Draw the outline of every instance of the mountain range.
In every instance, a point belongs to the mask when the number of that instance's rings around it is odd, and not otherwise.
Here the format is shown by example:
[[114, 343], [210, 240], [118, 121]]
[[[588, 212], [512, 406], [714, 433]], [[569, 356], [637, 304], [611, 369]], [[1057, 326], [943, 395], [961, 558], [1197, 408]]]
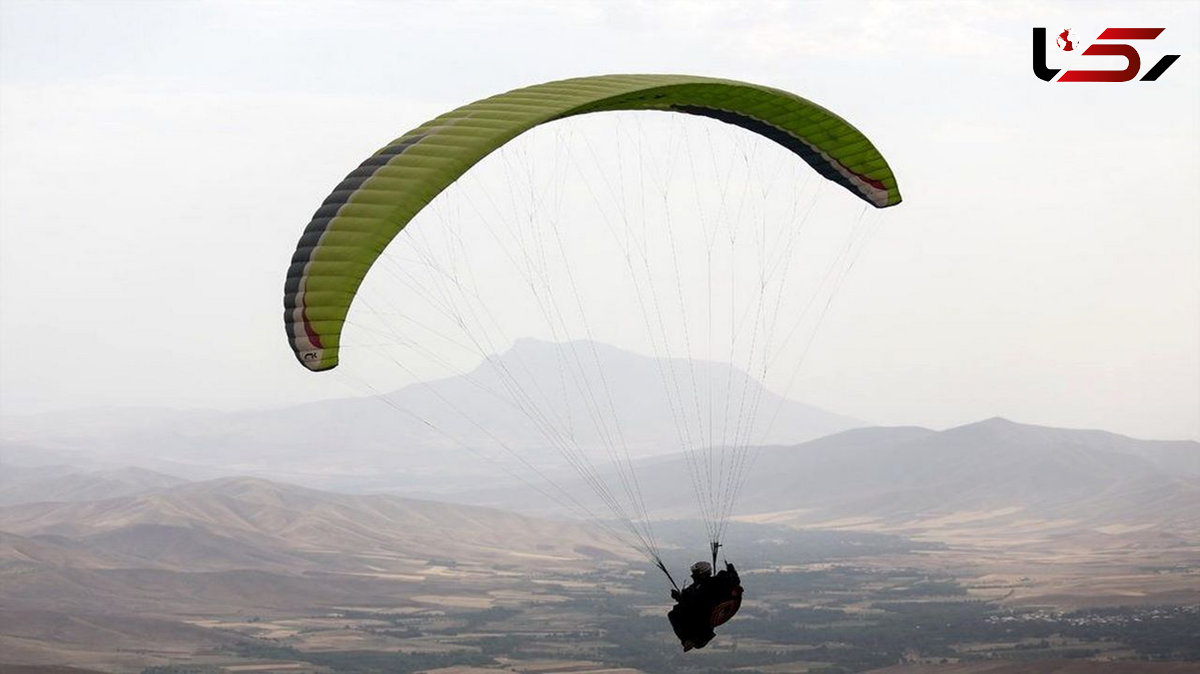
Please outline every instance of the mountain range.
[[[1143, 531], [1200, 541], [1200, 444], [1189, 441], [1145, 441], [1100, 431], [1038, 427], [996, 418], [942, 431], [913, 427], [856, 428], [797, 445], [750, 448], [733, 518], [803, 527], [831, 527], [941, 537], [977, 533], [1037, 536], [1083, 531], [1113, 536]], [[169, 529], [180, 524], [162, 513], [202, 513], [186, 499], [195, 489], [224, 500], [246, 478], [187, 484], [180, 479], [139, 468], [87, 472], [61, 467], [5, 466], [0, 477], [0, 503], [25, 505], [7, 508], [0, 530], [16, 534], [75, 535], [61, 525], [34, 525], [46, 512], [65, 521], [92, 522], [98, 509], [124, 526], [169, 527], [155, 532], [156, 537], [174, 536], [170, 545], [180, 548], [222, 547], [206, 537], [221, 536], [258, 546], [285, 522], [291, 532], [312, 529], [343, 547], [366, 550], [388, 523], [374, 520], [381, 505], [372, 505], [367, 516], [353, 513], [346, 499], [397, 499], [393, 496], [354, 496], [288, 487], [290, 497], [243, 499], [233, 512], [256, 510], [255, 519], [209, 531]], [[437, 501], [489, 507], [536, 516], [569, 517], [580, 511], [564, 509], [563, 493], [605, 518], [611, 515], [594, 496], [595, 489], [575, 474], [559, 474], [550, 483], [513, 484], [487, 480], [486, 486], [437, 494]], [[631, 472], [638, 477], [640, 501], [652, 519], [695, 519], [701, 515], [695, 495], [695, 457], [675, 454], [634, 461]], [[346, 508], [341, 526], [316, 526], [298, 515], [276, 512], [276, 503], [300, 503], [307, 499], [321, 502], [326, 513]], [[612, 467], [599, 467], [598, 481], [620, 497], [623, 481]], [[118, 540], [95, 549], [106, 551], [134, 549]], [[100, 526], [88, 534], [105, 535], [113, 528]], [[283, 565], [298, 564], [290, 556]]]
[[[138, 671], [147, 663], [180, 662], [243, 648], [246, 636], [319, 633], [318, 650], [343, 642], [391, 648], [427, 638], [402, 622], [419, 615], [422, 629], [469, 630], [476, 620], [524, 613], [538, 635], [547, 620], [590, 626], [595, 605], [645, 591], [643, 611], [661, 612], [664, 580], [598, 524], [568, 519], [549, 484], [586, 503], [595, 490], [574, 471], [548, 468], [560, 452], [547, 446], [544, 435], [510, 422], [521, 415], [492, 393], [506, 381], [497, 369], [523, 367], [549, 392], [560, 379], [564, 345], [524, 342], [465, 376], [412, 386], [386, 395], [237, 413], [109, 409], [3, 420], [0, 460], [0, 646], [8, 662], [96, 664], [102, 670]], [[652, 411], [660, 371], [674, 365], [596, 346], [629, 446], [629, 463], [610, 464], [602, 441], [581, 425], [575, 442], [595, 457], [594, 476], [619, 494], [627, 483], [614, 466], [630, 468], [670, 569], [683, 568], [705, 545], [696, 501], [697, 469], [711, 472], [723, 486], [739, 453], [748, 461], [725, 543], [758, 589], [768, 593], [785, 569], [788, 588], [838, 574], [898, 573], [922, 588], [948, 569], [976, 576], [970, 590], [1011, 602], [1194, 602], [1194, 567], [1200, 556], [1200, 443], [1140, 440], [1102, 431], [1038, 427], [995, 418], [944, 430], [871, 426], [776, 397], [745, 378], [741, 386], [781, 412], [765, 444], [680, 453], [675, 424]], [[500, 440], [537, 469], [513, 480], [500, 456], [478, 458]], [[545, 414], [564, 418], [581, 412], [580, 401], [563, 389], [543, 402]], [[691, 363], [701, 381], [746, 377], [710, 364]], [[441, 396], [457, 402], [453, 411], [432, 405]], [[453, 439], [433, 429], [458, 428]], [[757, 615], [751, 598], [743, 619]]]
[[[748, 521], [784, 523], [794, 526], [847, 528], [937, 536], [979, 531], [1048, 535], [1053, 532], [1086, 531], [1114, 534], [1146, 530], [1169, 533], [1200, 541], [1200, 443], [1189, 441], [1144, 441], [1101, 431], [1046, 428], [995, 418], [942, 431], [913, 427], [880, 427], [853, 429], [797, 445], [751, 448], [733, 516]], [[639, 476], [654, 487], [643, 490], [645, 506], [652, 518], [696, 517], [698, 510], [692, 478], [697, 457], [674, 456], [646, 460], [634, 466]], [[532, 513], [557, 513], [558, 504], [525, 491], [502, 487], [461, 492], [445, 498]], [[589, 493], [583, 481], [566, 481], [563, 492]], [[609, 470], [600, 477], [605, 484], [621, 484], [616, 471]]]
[[[1196, 442], [1139, 440], [1101, 431], [1038, 427], [996, 418], [941, 431], [915, 427], [874, 427], [773, 395], [744, 373], [714, 362], [657, 360], [592, 342], [551, 343], [520, 339], [510, 350], [486, 360], [466, 375], [413, 385], [382, 396], [331, 400], [277, 409], [226, 413], [143, 409], [81, 412], [4, 419], [0, 448], [0, 504], [143, 496], [172, 490], [185, 481], [250, 476], [346, 493], [384, 493], [493, 507], [535, 515], [564, 516], [564, 500], [580, 500], [601, 518], [611, 511], [595, 501], [594, 477], [620, 500], [633, 495], [651, 518], [694, 518], [700, 515], [695, 494], [710, 489], [720, 498], [736, 491], [735, 517], [805, 526], [840, 526], [916, 533], [974, 528], [1045, 530], [1073, 527], [1111, 533], [1148, 529], [1190, 534], [1198, 531], [1200, 447]], [[673, 370], [731, 392], [749, 392], [777, 423], [758, 429], [763, 445], [680, 449], [681, 428], [666, 414], [662, 374]], [[564, 427], [572, 434], [569, 453], [549, 440], [520, 408], [535, 398], [541, 419], [577, 419]], [[602, 376], [607, 403], [597, 406], [564, 382], [569, 378], [596, 381]], [[523, 372], [524, 403], [498, 393], [514, 383], [511, 371]], [[612, 453], [612, 417], [619, 418], [624, 453]], [[683, 407], [706, 409], [697, 393]], [[691, 427], [719, 441], [722, 432]]]
[[[231, 476], [256, 476], [325, 489], [354, 492], [417, 491], [434, 494], [509, 478], [512, 469], [530, 462], [551, 473], [571, 473], [563, 451], [564, 442], [584, 456], [605, 457], [614, 445], [634, 460], [679, 452], [681, 431], [670, 410], [685, 409], [698, 419], [714, 408], [713, 435], [731, 435], [740, 421], [742, 435], [769, 443], [795, 443], [866, 424], [778, 396], [741, 371], [724, 364], [703, 361], [655, 359], [593, 342], [550, 343], [524, 338], [465, 375], [414, 384], [381, 396], [329, 400], [275, 409], [240, 412], [153, 410], [96, 410], [4, 418], [0, 438], [0, 462], [21, 465], [67, 463], [95, 470], [133, 465], [192, 480]], [[758, 401], [758, 415], [747, 415], [742, 399]], [[688, 424], [693, 433], [708, 432], [708, 425], [692, 419]], [[675, 388], [669, 383], [683, 377], [699, 384]], [[601, 380], [603, 397], [594, 393]]]

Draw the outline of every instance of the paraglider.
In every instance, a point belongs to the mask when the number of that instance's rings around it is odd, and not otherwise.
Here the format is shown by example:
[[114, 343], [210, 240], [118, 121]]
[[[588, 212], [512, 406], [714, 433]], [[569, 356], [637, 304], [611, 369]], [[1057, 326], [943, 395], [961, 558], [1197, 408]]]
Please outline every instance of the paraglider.
[[[391, 241], [435, 198], [491, 153], [539, 125], [590, 113], [621, 111], [656, 111], [703, 117], [743, 129], [785, 148], [825, 178], [874, 208], [891, 207], [902, 200], [893, 173], [875, 146], [857, 129], [827, 109], [789, 92], [744, 82], [684, 75], [607, 75], [545, 83], [493, 96], [442, 114], [388, 143], [343, 179], [314, 214], [296, 246], [284, 285], [284, 326], [295, 357], [307, 369], [318, 373], [336, 368], [342, 355], [342, 331], [361, 284]], [[707, 453], [705, 461], [695, 461], [694, 481], [714, 560], [693, 565], [692, 584], [672, 592], [678, 603], [670, 612], [670, 623], [686, 649], [704, 647], [713, 637], [713, 628], [727, 621], [739, 608], [743, 589], [733, 564], [714, 574], [715, 553], [744, 476], [751, 424], [739, 419], [736, 431], [731, 432], [731, 460], [713, 460], [716, 433], [707, 428], [681, 438], [684, 452]], [[614, 469], [628, 501], [621, 502], [621, 491], [607, 489], [579, 447], [576, 433], [556, 428], [557, 415], [541, 413], [507, 371], [499, 373], [506, 391], [545, 434], [547, 443], [561, 451], [633, 537], [633, 544], [670, 578], [657, 550], [628, 450], [618, 428], [609, 428], [613, 403], [602, 396], [588, 395], [592, 418], [612, 455]], [[678, 390], [668, 395], [678, 425], [700, 398], [693, 394], [688, 405]], [[752, 326], [766, 322], [763, 296], [770, 280], [764, 275]], [[587, 388], [589, 379], [577, 359], [570, 373], [576, 384]], [[740, 415], [752, 419], [755, 413], [744, 392]]]
[[714, 629], [731, 619], [740, 607], [743, 593], [738, 574], [733, 564], [726, 561], [725, 568], [713, 576], [713, 566], [708, 561], [698, 561], [690, 567], [692, 582], [681, 590], [672, 590], [671, 596], [677, 603], [668, 614], [669, 621], [685, 652], [706, 646], [715, 636]]

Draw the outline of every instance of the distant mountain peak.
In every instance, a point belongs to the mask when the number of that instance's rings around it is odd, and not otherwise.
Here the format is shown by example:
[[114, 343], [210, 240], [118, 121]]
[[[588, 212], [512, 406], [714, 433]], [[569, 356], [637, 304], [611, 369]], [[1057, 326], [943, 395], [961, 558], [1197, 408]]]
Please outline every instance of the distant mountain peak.
[[[411, 384], [378, 398], [346, 398], [230, 414], [205, 413], [189, 421], [167, 413], [166, 423], [145, 411], [141, 427], [127, 425], [63, 439], [55, 428], [73, 427], [69, 419], [43, 424], [28, 436], [81, 456], [102, 457], [110, 463], [135, 464], [196, 480], [237, 473], [275, 478], [312, 487], [365, 492], [396, 490], [433, 494], [456, 491], [504, 471], [480, 461], [480, 456], [515, 463], [515, 456], [552, 471], [571, 471], [564, 440], [599, 463], [609, 460], [615, 429], [634, 460], [679, 452], [684, 437], [694, 446], [749, 444], [795, 444], [866, 424], [776, 394], [734, 364], [682, 357], [658, 358], [604, 343], [582, 340], [559, 342], [525, 336], [499, 349], [467, 373]], [[229, 483], [223, 489], [249, 489], [250, 483]], [[518, 475], [530, 477], [530, 471], [517, 467]]]
[[1055, 438], [1081, 438], [1086, 436], [1094, 439], [1105, 438], [1111, 441], [1155, 442], [1140, 440], [1109, 431], [1089, 428], [1065, 428], [1018, 422], [1002, 417], [997, 416], [947, 429], [945, 433], [978, 433], [982, 432], [1005, 435], [1020, 434], [1028, 437]]

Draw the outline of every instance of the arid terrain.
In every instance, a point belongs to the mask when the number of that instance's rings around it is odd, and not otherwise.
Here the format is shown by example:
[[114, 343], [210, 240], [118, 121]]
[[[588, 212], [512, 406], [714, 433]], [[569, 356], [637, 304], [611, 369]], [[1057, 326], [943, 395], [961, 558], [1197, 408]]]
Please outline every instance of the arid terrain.
[[[88, 501], [27, 503], [0, 508], [0, 647], [7, 670], [61, 666], [108, 672], [605, 672], [734, 671], [783, 673], [819, 671], [957, 672], [1196, 671], [1200, 657], [1195, 638], [1200, 619], [1200, 558], [1194, 540], [1143, 526], [1130, 531], [1072, 533], [1060, 522], [992, 530], [981, 513], [929, 521], [900, 535], [852, 520], [801, 529], [748, 521], [734, 527], [726, 542], [728, 554], [741, 568], [748, 601], [709, 648], [684, 655], [663, 617], [670, 604], [665, 578], [638, 556], [585, 526], [522, 516], [492, 509], [381, 496], [335, 494], [254, 479], [222, 479], [163, 487], [157, 479], [143, 494]], [[694, 525], [680, 520], [657, 527], [669, 566], [682, 570], [691, 559]], [[780, 513], [746, 520], [785, 521]]]
[[[0, 447], [0, 660], [7, 667], [71, 667], [116, 673], [309, 672], [861, 672], [1174, 672], [1200, 669], [1200, 443], [1138, 440], [1106, 432], [1030, 426], [996, 418], [941, 431], [915, 427], [855, 427], [856, 421], [784, 400], [797, 426], [838, 431], [802, 442], [755, 448], [720, 552], [741, 571], [747, 600], [707, 649], [683, 653], [666, 620], [670, 583], [646, 557], [611, 534], [622, 525], [575, 520], [531, 481], [510, 479], [513, 466], [478, 460], [395, 416], [377, 400], [364, 397], [243, 413], [123, 410], [6, 419]], [[662, 558], [677, 580], [708, 551], [685, 455], [661, 452], [663, 427], [652, 420], [629, 428], [634, 470], [645, 478], [641, 496]], [[605, 366], [622, 375], [621, 390], [634, 397], [653, 362], [611, 349]], [[489, 424], [505, 414], [490, 398], [466, 395], [467, 382], [448, 378], [435, 384]], [[563, 493], [586, 504], [592, 490], [575, 473], [546, 469]], [[514, 430], [502, 438], [540, 462], [554, 453]], [[532, 342], [521, 345], [531, 360], [554, 358], [552, 347]], [[621, 480], [602, 464], [593, 477], [616, 485]], [[391, 396], [415, 405], [407, 388]]]

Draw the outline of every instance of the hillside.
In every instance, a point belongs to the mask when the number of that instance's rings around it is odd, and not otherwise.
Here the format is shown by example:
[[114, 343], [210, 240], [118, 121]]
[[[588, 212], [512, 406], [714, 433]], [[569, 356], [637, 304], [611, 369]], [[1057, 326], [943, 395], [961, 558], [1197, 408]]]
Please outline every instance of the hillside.
[[250, 478], [230, 478], [187, 484], [151, 494], [79, 503], [49, 502], [0, 507], [0, 531], [46, 542], [62, 542], [106, 558], [135, 560], [143, 568], [201, 571], [249, 568], [356, 572], [412, 569], [433, 559], [452, 560], [458, 563], [519, 564], [530, 558], [569, 564], [604, 554], [593, 548], [604, 542], [591, 530], [576, 524], [534, 519], [487, 508], [446, 504], [381, 495], [369, 496], [337, 494]]
[[86, 471], [59, 465], [29, 467], [14, 465], [0, 464], [0, 506], [41, 501], [64, 501], [77, 502], [136, 495], [165, 489], [187, 482], [180, 478], [135, 467], [127, 467], [103, 470]]
[[[1200, 541], [1200, 471], [1197, 467], [1200, 443], [1144, 441], [1099, 431], [1046, 428], [992, 419], [942, 431], [911, 427], [853, 429], [796, 446], [755, 448], [735, 513], [748, 521], [775, 522], [810, 527], [845, 527], [905, 533], [959, 534], [985, 530], [989, 535], [1084, 531], [1116, 534], [1134, 531], [1152, 531]], [[654, 477], [653, 487], [644, 490], [648, 510], [658, 517], [696, 517], [697, 509], [686, 458], [677, 456], [641, 462], [637, 467], [639, 475]], [[455, 499], [532, 512], [552, 512], [556, 505], [503, 489], [459, 493]], [[585, 486], [571, 483], [570, 489], [586, 490]]]

